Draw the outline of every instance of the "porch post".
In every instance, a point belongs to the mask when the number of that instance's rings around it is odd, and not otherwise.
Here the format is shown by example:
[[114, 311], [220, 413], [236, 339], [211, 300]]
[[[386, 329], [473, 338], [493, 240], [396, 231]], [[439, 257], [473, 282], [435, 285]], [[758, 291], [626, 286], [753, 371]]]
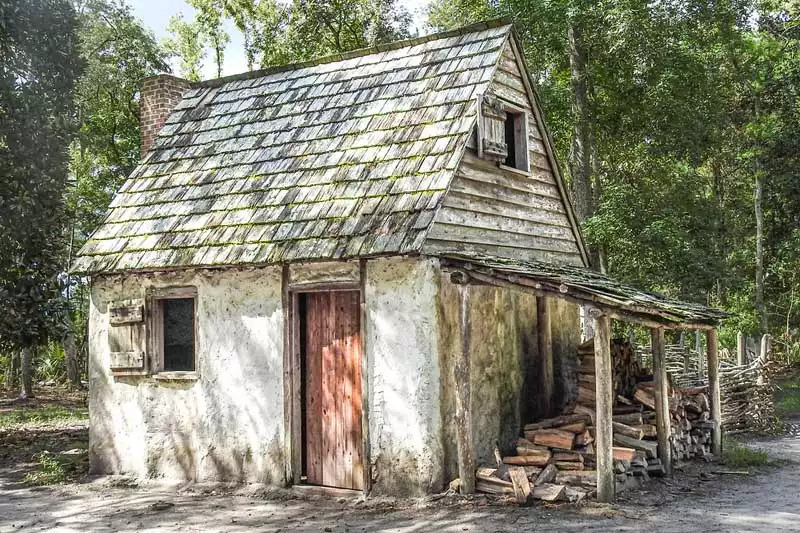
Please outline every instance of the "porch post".
[[745, 365], [746, 361], [746, 343], [744, 333], [741, 331], [737, 331], [737, 365], [741, 366]]
[[595, 308], [591, 313], [594, 318], [594, 341], [596, 384], [596, 412], [595, 416], [596, 438], [597, 484], [597, 499], [601, 502], [612, 502], [615, 498], [615, 480], [613, 460], [613, 436], [612, 431], [613, 409], [613, 389], [612, 366], [610, 345], [611, 339], [610, 318]]
[[708, 373], [709, 392], [711, 407], [711, 416], [714, 423], [712, 434], [712, 451], [714, 455], [719, 456], [722, 452], [721, 399], [718, 350], [718, 336], [716, 328], [707, 330], [707, 351]]
[[549, 308], [549, 298], [542, 296], [537, 296], [536, 300], [537, 308], [538, 352], [541, 359], [542, 380], [541, 385], [541, 396], [542, 402], [541, 407], [541, 411], [544, 416], [552, 416], [552, 407], [554, 380], [553, 364], [552, 335], [551, 322]]
[[654, 383], [656, 420], [658, 447], [658, 455], [668, 477], [672, 474], [671, 450], [670, 440], [671, 430], [669, 407], [669, 395], [665, 356], [665, 344], [664, 327], [651, 328], [651, 337]]
[[475, 480], [476, 463], [472, 429], [471, 393], [470, 378], [470, 352], [469, 284], [464, 283], [458, 284], [460, 307], [460, 313], [461, 345], [454, 358], [453, 371], [455, 387], [455, 413], [458, 465], [460, 484], [460, 493], [465, 494], [473, 494], [475, 490], [476, 478]]

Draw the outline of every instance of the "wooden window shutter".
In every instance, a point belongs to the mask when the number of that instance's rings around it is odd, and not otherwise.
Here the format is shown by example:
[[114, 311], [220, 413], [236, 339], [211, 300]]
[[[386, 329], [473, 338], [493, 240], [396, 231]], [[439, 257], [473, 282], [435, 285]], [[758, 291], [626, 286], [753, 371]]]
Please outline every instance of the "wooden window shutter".
[[478, 110], [477, 145], [479, 157], [496, 162], [504, 162], [508, 156], [508, 151], [505, 138], [505, 130], [506, 110], [504, 105], [494, 95], [487, 93], [478, 97]]
[[109, 318], [108, 339], [110, 354], [110, 366], [113, 371], [120, 370], [127, 371], [136, 370], [141, 371], [145, 370], [145, 346], [146, 342], [145, 327], [145, 303], [143, 299], [135, 299], [112, 302], [109, 306]]

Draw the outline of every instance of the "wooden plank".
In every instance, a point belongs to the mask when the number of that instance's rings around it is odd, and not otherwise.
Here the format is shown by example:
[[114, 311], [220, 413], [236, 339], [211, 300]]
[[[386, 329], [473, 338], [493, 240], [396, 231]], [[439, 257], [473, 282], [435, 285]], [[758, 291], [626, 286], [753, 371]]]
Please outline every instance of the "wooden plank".
[[451, 190], [479, 197], [494, 198], [509, 203], [524, 206], [530, 206], [531, 210], [540, 209], [566, 216], [563, 202], [558, 198], [543, 195], [526, 190], [520, 190], [475, 179], [470, 179], [468, 172], [470, 167], [462, 167], [459, 172], [459, 179], [455, 179], [451, 185]]
[[615, 484], [613, 458], [612, 414], [613, 410], [613, 386], [612, 365], [610, 348], [611, 336], [610, 319], [606, 316], [595, 313], [594, 326], [595, 335], [594, 340], [596, 371], [596, 414], [595, 419], [596, 431], [597, 475], [597, 500], [605, 503], [612, 502], [615, 498]]
[[721, 405], [721, 395], [719, 369], [718, 340], [717, 329], [711, 329], [706, 331], [707, 341], [707, 358], [708, 368], [709, 398], [711, 405], [711, 415], [714, 425], [712, 432], [712, 453], [719, 457], [722, 452]]
[[535, 444], [543, 446], [559, 448], [567, 450], [571, 450], [574, 446], [575, 434], [571, 432], [554, 429], [541, 429], [525, 432], [525, 437]]
[[498, 215], [481, 212], [481, 206], [477, 204], [468, 209], [446, 206], [442, 207], [436, 218], [437, 222], [448, 223], [459, 226], [485, 230], [506, 231], [511, 233], [529, 236], [535, 236], [567, 242], [572, 242], [573, 237], [568, 227], [541, 223], [525, 219], [520, 219], [506, 214]]
[[140, 351], [114, 351], [110, 353], [110, 367], [112, 370], [121, 369], [144, 369], [144, 352]]
[[136, 324], [144, 322], [144, 299], [133, 299], [120, 301], [109, 304], [108, 314], [109, 318], [109, 325], [113, 327], [132, 324]]
[[[282, 272], [281, 289], [283, 317], [283, 382], [284, 404], [284, 446], [285, 466], [285, 481], [287, 485], [295, 484], [295, 458], [299, 442], [293, 439], [293, 419], [300, 414], [293, 412], [293, 383], [292, 376], [293, 370], [292, 359], [292, 344], [291, 340], [292, 328], [291, 295], [289, 291], [289, 270], [288, 265], [283, 265]], [[299, 471], [297, 479], [299, 482]]]
[[535, 485], [533, 491], [533, 497], [536, 499], [548, 502], [554, 502], [566, 500], [566, 487], [563, 485], [548, 483], [540, 485]]
[[664, 328], [652, 328], [651, 333], [652, 360], [655, 383], [655, 405], [658, 448], [658, 456], [664, 466], [667, 475], [672, 475], [671, 445], [670, 440], [671, 433], [670, 422], [668, 380], [666, 368], [666, 360]]
[[443, 206], [460, 209], [466, 211], [501, 216], [505, 218], [514, 218], [520, 220], [527, 220], [533, 224], [563, 228], [569, 228], [561, 214], [547, 211], [532, 210], [529, 205], [522, 205], [494, 198], [460, 192], [450, 191], [444, 200]]
[[323, 391], [323, 344], [325, 336], [324, 315], [324, 310], [328, 308], [326, 304], [328, 295], [324, 293], [308, 293], [300, 296], [301, 301], [305, 303], [305, 329], [302, 333], [305, 337], [305, 386], [305, 474], [309, 484], [323, 485], [324, 430], [323, 411], [324, 402]]
[[564, 415], [539, 421], [525, 425], [523, 429], [525, 431], [532, 431], [540, 429], [547, 429], [574, 423], [577, 422], [586, 422], [591, 420], [591, 416], [587, 413], [579, 414]]
[[658, 454], [658, 447], [656, 442], [636, 439], [622, 435], [613, 435], [613, 441], [623, 447], [631, 448], [645, 453], [647, 458], [655, 458]]
[[614, 433], [624, 435], [632, 438], [641, 440], [644, 436], [643, 430], [623, 424], [619, 422], [614, 421], [612, 424]]
[[539, 395], [541, 399], [540, 412], [549, 416], [552, 412], [552, 407], [554, 384], [554, 374], [552, 340], [552, 332], [548, 298], [544, 297], [536, 297], [537, 323], [537, 340], [539, 356], [541, 363], [541, 379]]
[[475, 470], [475, 448], [473, 440], [470, 382], [470, 331], [469, 294], [470, 286], [466, 284], [458, 284], [460, 312], [461, 345], [454, 357], [453, 368], [453, 376], [455, 385], [455, 420], [457, 447], [459, 477], [461, 481], [460, 489], [462, 494], [472, 494], [476, 491]]
[[502, 457], [503, 463], [508, 465], [529, 466], [543, 466], [547, 465], [551, 457], [551, 453], [549, 451], [545, 454], [539, 455], [511, 456]]

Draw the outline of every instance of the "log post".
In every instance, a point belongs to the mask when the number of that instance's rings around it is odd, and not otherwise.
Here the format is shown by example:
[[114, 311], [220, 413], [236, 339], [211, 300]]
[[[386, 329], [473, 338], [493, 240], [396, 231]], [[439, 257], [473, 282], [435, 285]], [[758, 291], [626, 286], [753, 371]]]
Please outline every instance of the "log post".
[[453, 374], [455, 386], [455, 413], [458, 465], [460, 484], [460, 490], [462, 494], [473, 494], [475, 490], [475, 479], [476, 463], [472, 429], [471, 393], [470, 376], [470, 352], [469, 284], [463, 283], [458, 285], [460, 304], [460, 313], [461, 345], [454, 358], [453, 367]]
[[597, 486], [597, 500], [601, 502], [612, 502], [615, 497], [615, 480], [613, 460], [613, 436], [612, 432], [613, 412], [613, 387], [612, 366], [610, 345], [611, 341], [610, 318], [594, 308], [593, 312], [595, 336], [594, 341], [596, 384], [596, 412], [595, 416], [596, 438]]
[[683, 355], [683, 366], [684, 374], [688, 374], [690, 371], [691, 362], [690, 359], [690, 351], [686, 347], [686, 331], [681, 331], [679, 339], [679, 344], [681, 352]]
[[713, 421], [712, 440], [712, 451], [714, 455], [720, 456], [722, 452], [721, 399], [719, 368], [718, 343], [718, 334], [716, 329], [711, 329], [707, 331], [707, 351], [708, 373], [709, 392], [711, 407], [711, 416]]
[[666, 368], [665, 351], [665, 341], [664, 328], [651, 328], [651, 340], [653, 363], [656, 420], [658, 449], [658, 455], [665, 470], [666, 475], [670, 476], [672, 472], [671, 451], [670, 439], [671, 431], [669, 404], [668, 380]]
[[744, 333], [740, 330], [737, 334], [737, 365], [742, 366], [746, 364], [746, 345]]
[[701, 330], [696, 330], [695, 335], [696, 333], [695, 344], [696, 349], [698, 364], [698, 377], [701, 378], [704, 376], [705, 359], [702, 353], [701, 334]]
[[554, 379], [553, 360], [552, 339], [551, 316], [549, 310], [549, 301], [547, 297], [540, 296], [536, 298], [537, 308], [538, 350], [541, 361], [541, 411], [546, 418], [552, 415], [552, 410]]
[[770, 342], [771, 338], [768, 334], [764, 334], [761, 339], [760, 347], [761, 353], [761, 364], [758, 368], [757, 385], [762, 387], [766, 382], [766, 378], [765, 374], [766, 370], [766, 366], [769, 360], [771, 347]]

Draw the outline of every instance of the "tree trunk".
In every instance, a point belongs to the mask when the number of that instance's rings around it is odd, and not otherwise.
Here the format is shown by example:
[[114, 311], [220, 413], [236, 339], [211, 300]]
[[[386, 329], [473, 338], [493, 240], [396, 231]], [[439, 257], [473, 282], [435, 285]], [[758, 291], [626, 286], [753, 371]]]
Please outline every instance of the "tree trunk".
[[74, 387], [80, 387], [80, 367], [77, 350], [74, 337], [74, 333], [71, 328], [70, 329], [63, 341], [63, 349], [64, 349], [67, 377], [70, 383]]
[[[754, 207], [756, 223], [756, 277], [755, 281], [756, 301], [756, 310], [758, 314], [762, 333], [766, 333], [768, 326], [767, 316], [764, 301], [764, 240], [763, 203], [764, 174], [761, 168], [759, 158], [758, 147], [753, 158], [755, 180], [754, 201]], [[756, 121], [758, 121], [760, 116], [760, 112], [758, 99], [755, 100], [755, 113]]]
[[19, 397], [20, 399], [25, 400], [29, 399], [33, 397], [32, 389], [33, 385], [32, 372], [32, 367], [33, 351], [32, 347], [24, 347], [21, 352], [21, 365], [22, 387]]
[[19, 388], [20, 362], [20, 353], [18, 350], [14, 350], [11, 355], [11, 363], [8, 377], [7, 382], [9, 388], [13, 390]]
[[594, 214], [594, 196], [591, 179], [593, 146], [592, 141], [587, 78], [586, 51], [583, 43], [581, 29], [573, 21], [568, 30], [571, 77], [571, 104], [575, 120], [569, 159], [571, 192], [580, 224]]

